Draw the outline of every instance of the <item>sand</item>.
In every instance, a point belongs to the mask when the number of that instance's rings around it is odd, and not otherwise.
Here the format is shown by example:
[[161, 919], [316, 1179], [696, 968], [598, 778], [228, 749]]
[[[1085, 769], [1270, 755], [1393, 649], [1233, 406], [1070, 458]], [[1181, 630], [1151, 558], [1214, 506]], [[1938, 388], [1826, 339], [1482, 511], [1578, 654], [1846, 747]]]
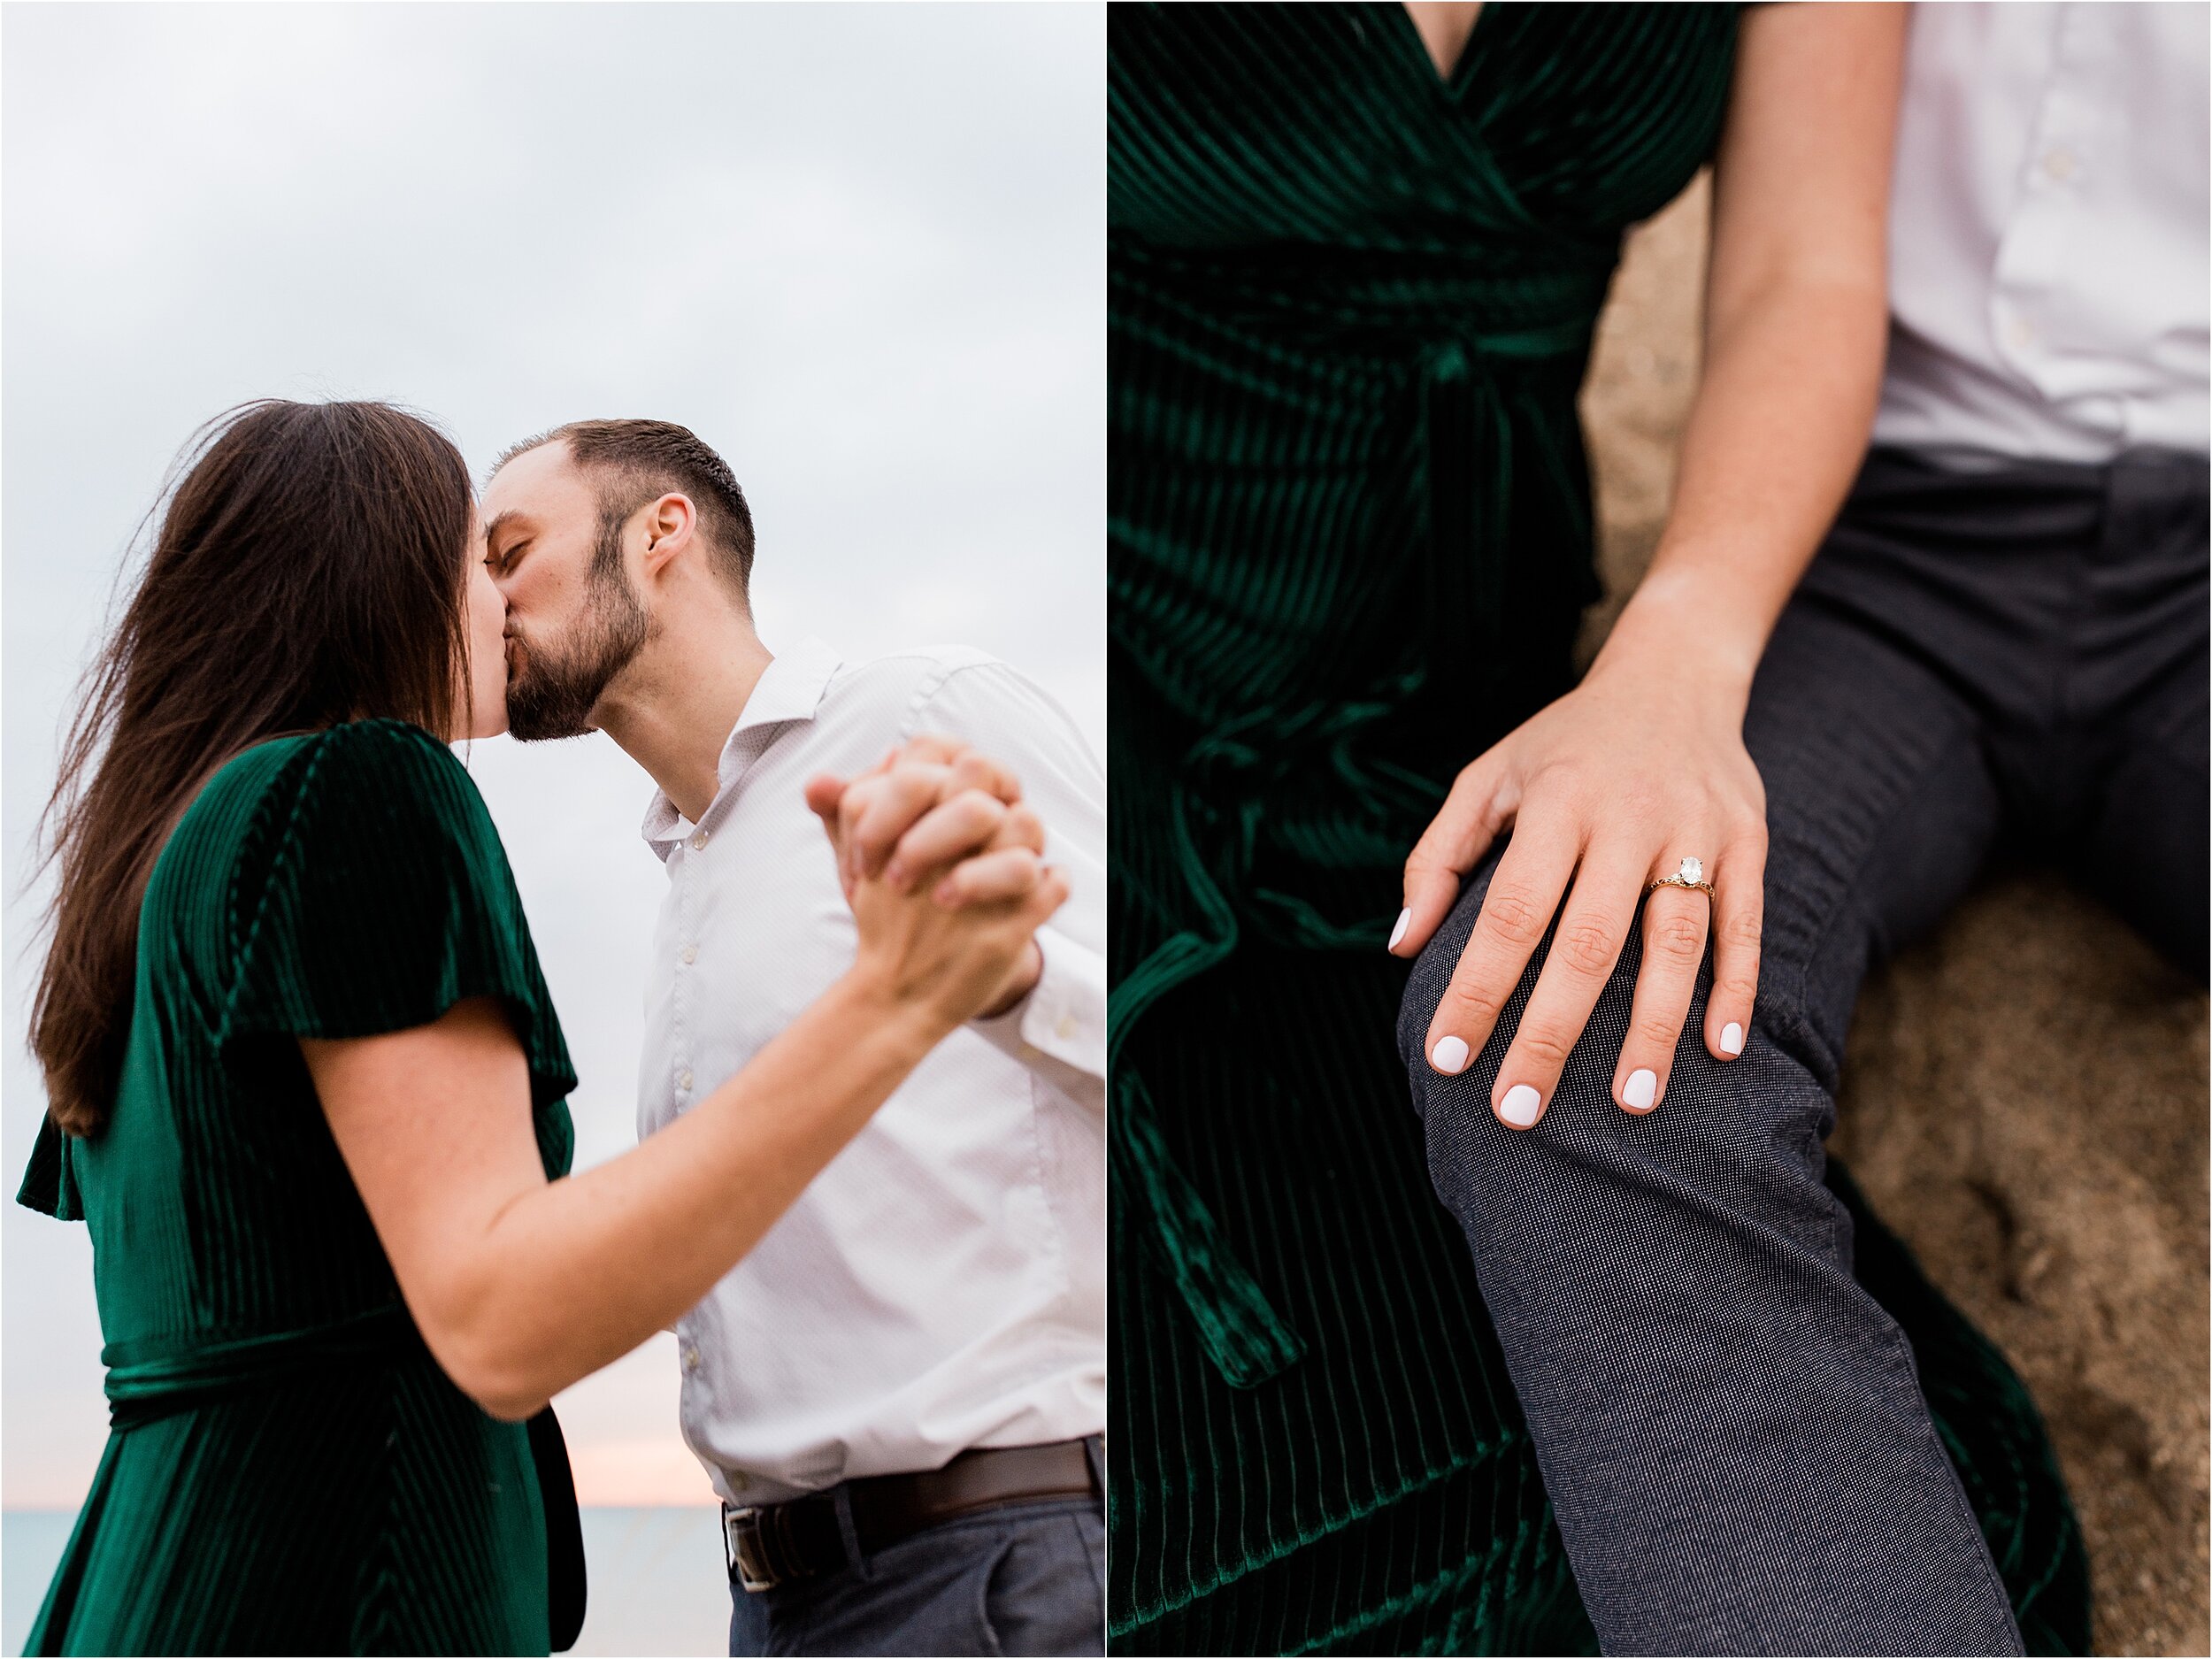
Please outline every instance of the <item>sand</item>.
[[[1916, 1249], [1932, 1278], [2006, 1353], [2031, 1386], [2047, 1420], [2089, 1542], [2099, 1653], [2190, 1655], [2212, 1651], [2208, 1619], [2208, 1104], [2206, 998], [2112, 915], [2049, 869], [1995, 870], [1938, 933], [1869, 981], [1853, 1029], [1835, 1141], [1880, 1214]], [[1583, 645], [1592, 653], [1651, 555], [1672, 482], [1675, 447], [1698, 377], [1700, 298], [1709, 195], [1703, 180], [1632, 236], [1604, 319], [1583, 403], [1597, 482], [1607, 602], [1594, 611]]]

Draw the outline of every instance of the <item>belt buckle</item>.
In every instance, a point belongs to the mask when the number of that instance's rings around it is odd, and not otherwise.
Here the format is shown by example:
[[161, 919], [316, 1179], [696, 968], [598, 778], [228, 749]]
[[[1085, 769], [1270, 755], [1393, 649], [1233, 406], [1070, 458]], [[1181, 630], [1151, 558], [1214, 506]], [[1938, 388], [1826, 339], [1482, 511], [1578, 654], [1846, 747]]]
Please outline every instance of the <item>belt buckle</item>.
[[734, 1508], [724, 1506], [723, 1527], [726, 1564], [730, 1573], [748, 1594], [757, 1594], [777, 1587], [784, 1580], [769, 1561], [762, 1524], [764, 1509], [758, 1507]]

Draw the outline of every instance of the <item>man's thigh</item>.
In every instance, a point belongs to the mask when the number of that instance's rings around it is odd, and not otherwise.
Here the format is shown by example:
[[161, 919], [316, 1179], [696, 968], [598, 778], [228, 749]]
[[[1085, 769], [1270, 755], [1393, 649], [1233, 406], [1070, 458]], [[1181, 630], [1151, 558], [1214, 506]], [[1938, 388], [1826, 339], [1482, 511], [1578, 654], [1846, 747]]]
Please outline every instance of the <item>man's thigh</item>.
[[1429, 1071], [1421, 1041], [1479, 910], [1492, 866], [1483, 869], [1415, 967], [1399, 1031], [1437, 1191], [1464, 1230], [1587, 1607], [1610, 1651], [1912, 1651], [1890, 1642], [1957, 1642], [1921, 1651], [2016, 1651], [2002, 1591], [1926, 1412], [1903, 1336], [1853, 1279], [1850, 1221], [1821, 1180], [1836, 1071], [1860, 979], [1870, 957], [1933, 923], [1970, 881], [1990, 843], [1999, 811], [1972, 716], [1939, 675], [1841, 608], [1803, 603], [1786, 615], [1758, 678], [1745, 731], [1767, 786], [1770, 839], [1760, 1000], [1744, 1054], [1717, 1061], [1700, 1039], [1710, 975], [1701, 974], [1665, 1099], [1648, 1117], [1623, 1112], [1609, 1091], [1641, 958], [1632, 933], [1542, 1121], [1525, 1133], [1497, 1124], [1486, 1102], [1544, 956], [1540, 949], [1480, 1056], [1455, 1078]]
[[1482, 1051], [1458, 1078], [1436, 1077], [1423, 1059], [1423, 1037], [1475, 923], [1496, 858], [1486, 861], [1414, 966], [1398, 1032], [1439, 1194], [1465, 1227], [1501, 1335], [1525, 1318], [1528, 1351], [1560, 1352], [1562, 1307], [1583, 1306], [1594, 1353], [1611, 1350], [1646, 1303], [1617, 1306], [1620, 1255], [1633, 1252], [1678, 1285], [1699, 1284], [1712, 1263], [1734, 1271], [1756, 1260], [1777, 1286], [1806, 1271], [1824, 1276], [1834, 1296], [1851, 1296], [1848, 1221], [1823, 1185], [1824, 1141], [1833, 1125], [1833, 1094], [1852, 1010], [1870, 961], [1934, 925], [1971, 882], [1994, 837], [2001, 810], [1971, 710], [1938, 673], [1844, 609], [1799, 601], [1786, 612], [1755, 682], [1745, 735], [1767, 787], [1770, 839], [1759, 997], [1744, 1054], [1728, 1062], [1708, 1054], [1701, 1038], [1711, 972], [1701, 969], [1664, 1100], [1649, 1117], [1632, 1117], [1614, 1104], [1609, 1086], [1631, 1015], [1640, 961], [1640, 931], [1632, 929], [1539, 1129], [1521, 1134], [1494, 1124], [1486, 1104], [1548, 948], [1540, 944]]
[[2131, 715], [2116, 741], [2114, 764], [2105, 777], [2083, 844], [2087, 886], [2175, 963], [2201, 980], [2208, 972], [2208, 912], [2212, 910], [2212, 815], [2208, 812], [2208, 744], [2212, 741], [2212, 722], [2208, 721], [2207, 682], [2212, 665], [2200, 645], [2194, 661], [2177, 672]]
[[1821, 1260], [1839, 1282], [1849, 1278], [1848, 1224], [1822, 1184], [1823, 1141], [1832, 1125], [1834, 1088], [1853, 1007], [1869, 962], [1934, 925], [1970, 885], [1993, 842], [2001, 810], [1971, 710], [1936, 672], [1836, 606], [1796, 602], [1786, 614], [1756, 680], [1745, 737], [1766, 784], [1770, 837], [1759, 995], [1745, 1053], [1731, 1062], [1714, 1059], [1701, 1041], [1710, 966], [1700, 970], [1665, 1099], [1648, 1118], [1628, 1115], [1612, 1102], [1609, 1082], [1628, 1025], [1641, 959], [1640, 930], [1632, 928], [1539, 1130], [1521, 1134], [1493, 1123], [1485, 1103], [1550, 945], [1540, 943], [1482, 1051], [1458, 1078], [1436, 1077], [1423, 1058], [1425, 1032], [1478, 918], [1498, 855], [1486, 859], [1413, 968], [1398, 1032], [1440, 1194], [1469, 1230], [1494, 1316], [1504, 1328], [1525, 1291], [1532, 1317], [1555, 1336], [1553, 1292], [1587, 1275], [1609, 1282], [1620, 1248], [1666, 1259], [1678, 1283], [1694, 1283], [1705, 1256], [1740, 1256], [1753, 1234], [1758, 1249]]
[[2208, 682], [2212, 682], [2212, 655], [2208, 652], [2208, 517], [2205, 462], [2194, 457], [2127, 458], [2113, 468], [2105, 535], [2089, 566], [2078, 695], [2099, 733], [2093, 801], [2080, 846], [2088, 885], [2187, 972], [2206, 976], [2212, 829], [2208, 821]]
[[1914, 646], [1885, 635], [1878, 622], [1878, 589], [1849, 604], [1823, 595], [1801, 595], [1784, 612], [1755, 681], [1743, 736], [1766, 789], [1769, 841], [1756, 1030], [1782, 1043], [1832, 1093], [1858, 992], [1870, 968], [1934, 929], [1965, 893], [1987, 858], [2003, 818], [2003, 801], [1985, 754], [1981, 716], [1955, 680]]
[[1012, 1505], [933, 1526], [834, 1574], [757, 1596], [733, 1586], [733, 1655], [1087, 1655], [1104, 1652], [1103, 1520], [1095, 1499]]

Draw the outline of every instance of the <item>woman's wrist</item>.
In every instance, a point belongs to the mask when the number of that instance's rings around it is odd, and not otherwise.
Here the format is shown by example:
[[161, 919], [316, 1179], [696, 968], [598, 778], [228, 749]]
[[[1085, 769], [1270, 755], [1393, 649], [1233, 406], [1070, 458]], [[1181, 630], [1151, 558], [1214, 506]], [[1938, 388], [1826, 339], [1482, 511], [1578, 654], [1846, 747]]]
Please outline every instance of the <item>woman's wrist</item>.
[[856, 963], [824, 994], [819, 1005], [833, 1015], [837, 1029], [852, 1033], [855, 1040], [879, 1040], [889, 1047], [890, 1057], [915, 1064], [956, 1028], [956, 1023], [949, 1021], [930, 1000], [863, 960]]
[[1674, 682], [1739, 704], [1747, 703], [1751, 684], [1774, 621], [1774, 613], [1756, 597], [1747, 596], [1721, 573], [1692, 569], [1655, 571], [1640, 584], [1616, 622], [1592, 666], [1592, 675], [1620, 672], [1663, 674]]

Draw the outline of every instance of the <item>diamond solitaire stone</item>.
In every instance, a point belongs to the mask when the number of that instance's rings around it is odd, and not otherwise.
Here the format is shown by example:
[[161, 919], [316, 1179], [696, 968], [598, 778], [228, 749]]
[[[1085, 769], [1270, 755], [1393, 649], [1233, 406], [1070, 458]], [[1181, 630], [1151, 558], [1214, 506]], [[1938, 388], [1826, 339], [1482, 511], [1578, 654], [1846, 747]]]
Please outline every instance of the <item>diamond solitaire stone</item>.
[[1694, 884], [1702, 881], [1702, 861], [1696, 856], [1685, 856], [1681, 861], [1678, 875], [1679, 879], [1686, 883]]

